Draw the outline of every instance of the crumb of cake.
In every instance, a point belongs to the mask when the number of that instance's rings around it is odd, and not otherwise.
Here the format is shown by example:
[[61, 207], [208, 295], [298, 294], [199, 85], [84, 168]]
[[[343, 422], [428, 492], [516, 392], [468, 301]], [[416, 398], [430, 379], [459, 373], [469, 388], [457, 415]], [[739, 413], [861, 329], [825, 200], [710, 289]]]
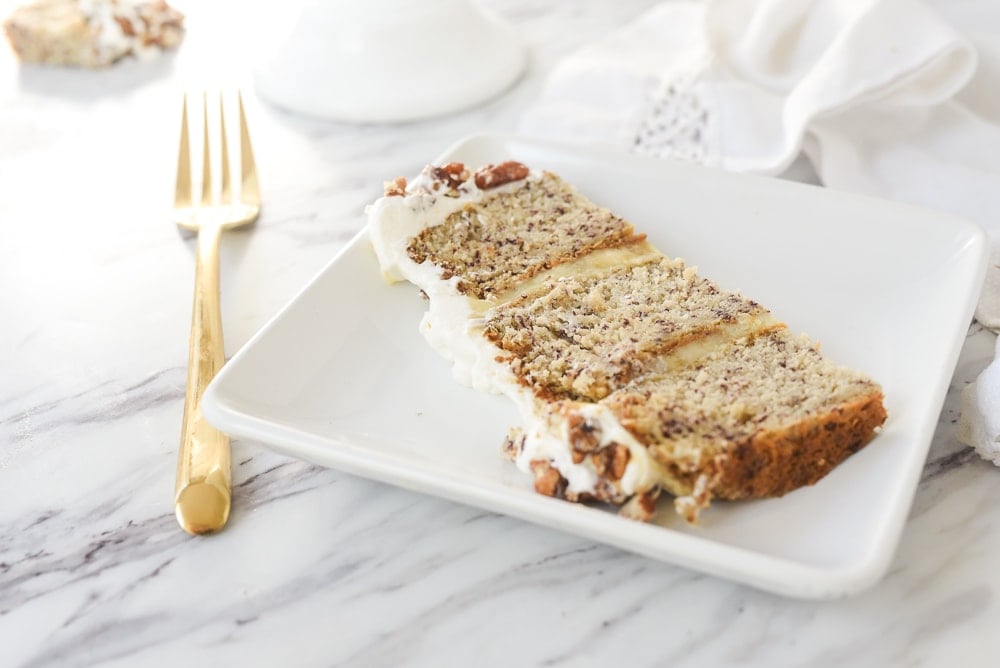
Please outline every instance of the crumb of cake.
[[601, 431], [599, 426], [592, 423], [579, 414], [572, 414], [567, 421], [567, 436], [572, 452], [573, 463], [580, 463], [586, 455], [592, 453], [598, 449], [601, 443]]
[[700, 511], [708, 507], [711, 501], [713, 482], [718, 479], [718, 473], [702, 473], [697, 478], [690, 494], [676, 497], [674, 501], [675, 511], [691, 524], [696, 524]]
[[511, 427], [502, 445], [502, 450], [506, 457], [511, 461], [516, 461], [517, 457], [520, 453], [524, 443], [525, 437], [522, 430], [517, 427]]
[[22, 62], [99, 68], [108, 66], [128, 55], [145, 56], [178, 46], [183, 36], [183, 15], [162, 0], [35, 0], [16, 8], [4, 23], [4, 29], [11, 46]]

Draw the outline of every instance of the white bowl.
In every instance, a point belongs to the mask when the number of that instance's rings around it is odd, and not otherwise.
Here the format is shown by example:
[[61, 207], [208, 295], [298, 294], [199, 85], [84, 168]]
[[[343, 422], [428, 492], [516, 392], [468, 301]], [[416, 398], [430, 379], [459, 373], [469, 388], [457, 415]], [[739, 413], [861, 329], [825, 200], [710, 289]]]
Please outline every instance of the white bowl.
[[476, 105], [509, 87], [522, 73], [526, 61], [524, 45], [512, 27], [465, 0], [436, 0], [421, 2], [402, 0], [312, 0], [293, 17], [265, 17], [265, 35], [254, 71], [256, 91], [265, 99], [282, 108], [326, 119], [359, 122], [400, 122], [442, 115]]

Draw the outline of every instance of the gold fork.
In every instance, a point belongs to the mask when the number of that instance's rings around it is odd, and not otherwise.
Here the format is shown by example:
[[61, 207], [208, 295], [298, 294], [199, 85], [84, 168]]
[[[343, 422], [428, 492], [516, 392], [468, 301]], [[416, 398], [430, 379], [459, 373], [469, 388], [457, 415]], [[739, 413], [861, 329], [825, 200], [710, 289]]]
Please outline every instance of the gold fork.
[[213, 196], [209, 139], [208, 94], [202, 100], [204, 123], [203, 160], [200, 203], [193, 203], [190, 150], [186, 95], [183, 100], [182, 120], [173, 216], [176, 223], [183, 229], [197, 233], [195, 285], [183, 422], [175, 491], [175, 513], [180, 526], [191, 534], [208, 533], [222, 529], [229, 517], [231, 492], [230, 446], [228, 437], [210, 425], [201, 413], [201, 399], [205, 388], [225, 362], [219, 290], [219, 247], [222, 231], [250, 224], [256, 220], [260, 211], [259, 183], [242, 100], [238, 93], [240, 149], [240, 186], [238, 198], [234, 200], [230, 174], [222, 95], [219, 96], [221, 183], [218, 197]]

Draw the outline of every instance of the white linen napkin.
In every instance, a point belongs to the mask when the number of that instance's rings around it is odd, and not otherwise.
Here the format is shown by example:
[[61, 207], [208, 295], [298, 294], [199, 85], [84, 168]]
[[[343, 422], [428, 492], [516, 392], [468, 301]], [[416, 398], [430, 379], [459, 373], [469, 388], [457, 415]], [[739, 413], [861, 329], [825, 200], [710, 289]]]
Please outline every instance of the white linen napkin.
[[[734, 170], [779, 175], [804, 151], [823, 185], [951, 211], [980, 224], [990, 235], [994, 252], [975, 318], [990, 329], [1000, 330], [1000, 3], [993, 0], [938, 0], [933, 5], [917, 0], [709, 0], [704, 3], [666, 1], [623, 28], [566, 59], [554, 71], [535, 104], [525, 112], [520, 128], [523, 133], [618, 145], [651, 155], [677, 157]], [[1000, 466], [1000, 348], [996, 362], [966, 391], [960, 438]]]

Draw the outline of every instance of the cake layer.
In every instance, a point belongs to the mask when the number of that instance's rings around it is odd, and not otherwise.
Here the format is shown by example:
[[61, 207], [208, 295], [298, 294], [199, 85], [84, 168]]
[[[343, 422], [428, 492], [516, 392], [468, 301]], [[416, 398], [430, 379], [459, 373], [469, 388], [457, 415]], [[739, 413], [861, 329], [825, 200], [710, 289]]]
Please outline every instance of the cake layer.
[[484, 336], [509, 355], [504, 358], [519, 380], [538, 395], [550, 399], [598, 400], [645, 372], [647, 367], [656, 357], [725, 329], [730, 337], [750, 333], [772, 322], [768, 312], [758, 304], [734, 292], [725, 291], [680, 261], [658, 256], [640, 265], [623, 264], [595, 272], [582, 268], [574, 275], [549, 278], [540, 286], [522, 292], [516, 299], [492, 309], [485, 318]]
[[596, 206], [555, 175], [546, 173], [537, 178], [524, 179], [516, 189], [507, 189], [451, 213], [442, 221], [422, 231], [408, 243], [407, 255], [416, 264], [428, 262], [442, 270], [441, 280], [457, 278], [456, 288], [460, 293], [482, 299], [495, 297], [537, 274], [559, 264], [587, 254], [597, 249], [620, 245], [637, 240], [632, 226], [606, 209]]

